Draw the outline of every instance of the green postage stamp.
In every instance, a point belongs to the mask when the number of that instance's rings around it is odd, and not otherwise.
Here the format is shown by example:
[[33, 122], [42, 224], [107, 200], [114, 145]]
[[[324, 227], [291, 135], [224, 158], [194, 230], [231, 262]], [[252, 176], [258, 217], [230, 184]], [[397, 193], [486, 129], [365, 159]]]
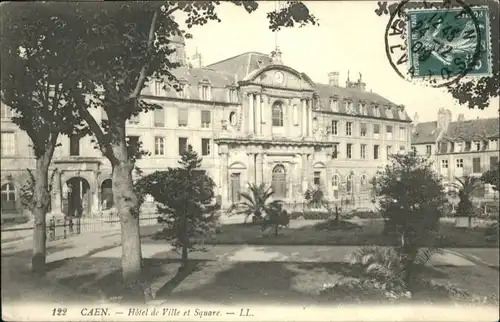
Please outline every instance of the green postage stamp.
[[426, 78], [439, 77], [445, 79], [462, 76], [473, 77], [487, 76], [491, 74], [491, 46], [489, 13], [487, 7], [466, 7], [468, 8], [430, 9], [416, 9], [407, 11], [408, 18], [407, 31], [408, 71], [412, 78]]

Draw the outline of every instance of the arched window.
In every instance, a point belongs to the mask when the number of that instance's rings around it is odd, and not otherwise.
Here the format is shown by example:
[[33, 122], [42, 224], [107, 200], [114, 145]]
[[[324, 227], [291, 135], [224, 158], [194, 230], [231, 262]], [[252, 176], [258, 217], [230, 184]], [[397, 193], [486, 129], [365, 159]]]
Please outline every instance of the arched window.
[[353, 176], [352, 174], [348, 176], [346, 182], [346, 190], [348, 194], [352, 194], [353, 190]]
[[4, 210], [15, 210], [16, 208], [16, 189], [13, 183], [7, 183], [1, 186], [1, 209]]
[[339, 185], [340, 179], [338, 175], [334, 175], [332, 178], [332, 187], [333, 195], [334, 199], [338, 199], [339, 197]]
[[279, 164], [274, 167], [272, 171], [272, 186], [274, 190], [274, 196], [278, 197], [279, 198], [285, 198], [286, 196], [286, 171], [283, 165]]
[[277, 127], [283, 127], [283, 112], [282, 103], [280, 102], [275, 102], [272, 107], [272, 126]]

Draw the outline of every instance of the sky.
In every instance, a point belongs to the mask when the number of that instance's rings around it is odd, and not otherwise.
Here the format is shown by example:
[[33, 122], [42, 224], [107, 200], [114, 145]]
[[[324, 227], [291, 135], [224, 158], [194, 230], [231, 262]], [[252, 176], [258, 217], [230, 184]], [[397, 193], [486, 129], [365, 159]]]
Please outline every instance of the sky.
[[390, 65], [385, 52], [384, 35], [389, 16], [378, 17], [373, 11], [378, 7], [376, 1], [304, 1], [311, 13], [319, 19], [319, 26], [294, 27], [282, 29], [277, 36], [270, 30], [266, 13], [275, 9], [278, 1], [261, 2], [257, 11], [249, 14], [241, 7], [223, 2], [217, 10], [221, 23], [213, 21], [202, 27], [196, 26], [189, 30], [194, 38], [186, 41], [186, 49], [189, 56], [197, 50], [202, 54], [204, 66], [246, 52], [254, 52], [269, 53], [274, 49], [276, 40], [281, 51], [284, 64], [306, 74], [315, 82], [328, 83], [327, 73], [337, 70], [340, 74], [340, 85], [345, 85], [348, 69], [352, 79], [357, 80], [359, 73], [362, 73], [366, 87], [397, 104], [404, 104], [411, 119], [417, 111], [420, 122], [436, 120], [438, 109], [442, 107], [450, 109], [454, 121], [460, 113], [467, 119], [498, 117], [499, 102], [498, 98], [490, 101], [490, 106], [483, 110], [471, 110], [464, 106], [460, 106], [445, 90], [412, 83], [399, 77]]

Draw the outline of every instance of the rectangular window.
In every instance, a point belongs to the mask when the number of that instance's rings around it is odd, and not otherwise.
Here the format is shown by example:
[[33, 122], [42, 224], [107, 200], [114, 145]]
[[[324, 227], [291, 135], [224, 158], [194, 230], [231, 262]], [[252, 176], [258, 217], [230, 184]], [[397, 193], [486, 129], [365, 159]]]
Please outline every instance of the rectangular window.
[[206, 156], [210, 155], [210, 154], [211, 148], [210, 150], [211, 144], [211, 140], [206, 138], [202, 138], [202, 156]]
[[15, 137], [15, 133], [13, 132], [1, 132], [1, 156], [11, 156], [15, 155], [16, 147]]
[[498, 148], [498, 140], [494, 139], [492, 140], [490, 140], [490, 145], [489, 143], [490, 150], [497, 150]]
[[386, 127], [386, 139], [392, 139], [392, 126], [388, 125]]
[[374, 137], [377, 138], [379, 137], [380, 133], [380, 125], [376, 124], [373, 124], [373, 129]]
[[333, 159], [337, 159], [338, 157], [338, 144], [335, 144], [331, 147], [333, 147], [333, 152], [332, 157]]
[[163, 137], [155, 137], [155, 155], [163, 155], [165, 154], [165, 150], [164, 139]]
[[178, 112], [178, 126], [181, 127], [187, 127], [188, 123], [188, 109], [179, 109]]
[[157, 127], [165, 127], [165, 111], [163, 108], [159, 108], [154, 110], [154, 126]]
[[338, 121], [334, 120], [332, 122], [332, 133], [333, 135], [337, 135], [338, 133]]
[[206, 85], [203, 85], [201, 88], [201, 94], [202, 100], [209, 100], [211, 99], [210, 86]]
[[76, 135], [71, 135], [69, 136], [70, 142], [70, 156], [79, 156], [80, 154], [80, 137]]
[[352, 157], [352, 144], [348, 143], [346, 146], [346, 151], [347, 159], [351, 159]]
[[387, 146], [386, 149], [386, 156], [388, 160], [391, 154], [392, 156], [392, 146]]
[[464, 145], [463, 142], [459, 142], [461, 143], [457, 143], [455, 152], [463, 152]]
[[439, 149], [439, 153], [445, 153], [447, 152], [448, 144], [447, 142], [440, 142], [438, 143]]
[[347, 136], [351, 136], [352, 134], [352, 122], [346, 122], [346, 134]]
[[[130, 154], [134, 154], [139, 150], [140, 146], [140, 137], [138, 136], [127, 136], [126, 138], [126, 142], [128, 146], [128, 149]], [[136, 157], [139, 159], [142, 157], [140, 155]]]
[[367, 136], [367, 124], [365, 123], [361, 123], [360, 126], [360, 136], [364, 137]]
[[378, 160], [379, 158], [379, 145], [374, 145], [373, 154], [373, 158], [374, 160]]
[[313, 181], [315, 186], [321, 186], [321, 173], [322, 172], [316, 171], [314, 173]]
[[178, 141], [178, 145], [179, 151], [178, 149], [179, 155], [182, 155], [187, 148], [187, 138], [183, 137], [179, 137]]
[[481, 143], [480, 141], [476, 141], [475, 144], [476, 151], [480, 151], [481, 149]]
[[373, 109], [373, 114], [375, 117], [379, 117], [380, 115], [379, 111], [379, 107], [378, 106], [374, 106]]
[[403, 141], [407, 140], [406, 139], [406, 128], [404, 127], [400, 127], [399, 130], [399, 139]]
[[386, 110], [386, 117], [389, 118], [393, 118], [393, 114], [392, 109], [391, 107], [387, 107]]
[[[201, 110], [201, 127], [204, 128], [209, 128], [211, 123], [211, 112], [207, 110], [203, 110], [202, 112]], [[187, 125], [187, 122], [186, 123]]]
[[491, 157], [490, 158], [490, 169], [494, 169], [495, 168], [499, 161], [499, 157], [495, 156]]
[[360, 149], [360, 158], [362, 159], [366, 159], [366, 146], [368, 145], [364, 144], [361, 144]]
[[338, 112], [338, 100], [334, 99], [331, 99], [330, 102], [330, 107], [332, 112]]
[[293, 124], [295, 125], [299, 125], [299, 117], [300, 119], [299, 106], [297, 105], [293, 105]]
[[426, 153], [429, 157], [432, 153], [432, 145], [426, 145]]
[[456, 168], [463, 168], [463, 159], [456, 159]]
[[466, 141], [465, 144], [465, 151], [471, 151], [471, 143], [470, 141]]
[[449, 163], [448, 165], [448, 160], [441, 160], [441, 168], [444, 169], [448, 169]]
[[139, 124], [140, 120], [140, 119], [139, 115], [131, 115], [129, 119], [128, 120], [128, 124], [135, 124], [133, 125]]
[[187, 98], [189, 97], [188, 88], [188, 84], [179, 84], [179, 89], [178, 94], [180, 98]]
[[481, 173], [481, 162], [480, 158], [474, 158], [473, 157], [472, 162], [473, 173]]

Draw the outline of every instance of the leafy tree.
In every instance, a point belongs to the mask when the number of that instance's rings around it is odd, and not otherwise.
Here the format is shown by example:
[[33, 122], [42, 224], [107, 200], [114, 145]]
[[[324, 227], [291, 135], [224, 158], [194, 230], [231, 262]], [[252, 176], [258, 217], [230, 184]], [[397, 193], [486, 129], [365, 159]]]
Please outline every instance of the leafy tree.
[[[58, 10], [71, 11], [81, 27], [75, 38], [79, 40], [80, 57], [83, 57], [80, 67], [85, 73], [84, 85], [85, 91], [91, 95], [90, 104], [95, 107], [103, 108], [108, 117], [108, 121], [101, 124], [93, 118], [87, 108], [80, 111], [104, 156], [109, 160], [113, 169], [113, 182], [114, 203], [121, 219], [122, 235], [122, 270], [124, 281], [131, 293], [142, 294], [133, 290], [139, 290], [141, 266], [141, 254], [138, 215], [138, 205], [140, 201], [133, 188], [132, 171], [136, 158], [131, 154], [126, 141], [126, 121], [132, 116], [159, 107], [143, 100], [140, 95], [142, 91], [152, 79], [162, 78], [177, 91], [181, 89], [171, 71], [179, 65], [170, 59], [171, 49], [167, 48], [171, 37], [177, 35], [191, 36], [177, 23], [175, 14], [182, 13], [186, 16], [185, 22], [188, 28], [204, 25], [210, 21], [220, 21], [217, 12], [220, 1], [181, 1], [139, 2], [111, 2], [101, 3], [97, 6], [92, 3], [76, 3], [56, 4]], [[302, 26], [308, 24], [317, 24], [317, 20], [301, 2], [289, 2], [285, 7], [267, 14], [270, 29], [274, 31], [283, 27]], [[234, 5], [242, 7], [250, 14], [258, 8], [258, 1], [231, 1]]]
[[238, 203], [234, 204], [228, 209], [228, 213], [236, 214], [241, 215], [241, 214], [245, 215], [245, 223], [250, 216], [252, 216], [252, 221], [254, 222], [262, 219], [264, 213], [266, 213], [269, 208], [271, 203], [270, 199], [274, 193], [274, 189], [270, 186], [266, 188], [264, 182], [258, 185], [253, 183], [249, 185], [249, 192], [244, 192], [240, 193], [241, 201]]
[[315, 188], [317, 189], [310, 189], [305, 192], [305, 197], [306, 201], [308, 201], [309, 206], [312, 206], [316, 208], [320, 207], [324, 207], [326, 211], [330, 214], [335, 213], [335, 221], [339, 223], [340, 217], [340, 212], [337, 206], [337, 205], [333, 209], [330, 204], [326, 199], [324, 195], [324, 192], [319, 188]]
[[59, 135], [80, 132], [77, 126], [81, 125], [77, 111], [86, 102], [80, 92], [80, 74], [78, 67], [79, 43], [74, 35], [75, 29], [71, 17], [63, 12], [55, 16], [50, 8], [41, 3], [34, 3], [27, 6], [20, 3], [7, 3], [2, 6], [1, 33], [2, 44], [1, 49], [2, 64], [1, 73], [1, 101], [12, 109], [15, 115], [11, 120], [30, 137], [36, 162], [36, 171], [32, 178], [33, 186], [31, 200], [28, 205], [34, 219], [32, 270], [40, 273], [44, 272], [46, 257], [46, 215], [50, 206], [50, 187], [48, 175], [49, 168]]
[[500, 163], [498, 163], [491, 169], [482, 174], [481, 180], [485, 183], [492, 185], [492, 188], [497, 192], [500, 188]]
[[[453, 83], [446, 87], [447, 91], [461, 104], [466, 104], [471, 109], [477, 108], [481, 110], [489, 106], [490, 100], [499, 96], [500, 92], [500, 74], [498, 61], [500, 57], [499, 55], [500, 39], [499, 15], [500, 7], [497, 0], [470, 0], [465, 2], [469, 7], [480, 6], [487, 6], [490, 14], [491, 42], [492, 58], [491, 56], [492, 68], [492, 75], [472, 80], [470, 78], [461, 80]], [[404, 4], [404, 8], [436, 8], [443, 7], [448, 8], [452, 7], [461, 8], [462, 6], [457, 0], [442, 0], [441, 2], [423, 1], [425, 2], [409, 1]], [[379, 16], [392, 16], [396, 11], [401, 2], [395, 2], [389, 5], [386, 1], [378, 1], [378, 6], [374, 11]], [[406, 22], [401, 21], [397, 27], [401, 29]]]
[[481, 182], [478, 178], [471, 176], [467, 176], [463, 178], [455, 178], [457, 182], [450, 185], [458, 189], [458, 193], [459, 201], [457, 209], [457, 216], [465, 216], [469, 218], [469, 228], [471, 225], [471, 218], [476, 215], [477, 211], [472, 202], [473, 195], [477, 190], [481, 188]]
[[[35, 206], [34, 198], [35, 192], [36, 180], [32, 170], [30, 169], [26, 169], [28, 173], [29, 177], [25, 184], [21, 188], [21, 201], [22, 205], [28, 209], [33, 209]], [[52, 173], [48, 182], [48, 187], [49, 195], [52, 190], [54, 180], [57, 173], [57, 169], [53, 169]]]
[[431, 244], [439, 226], [439, 219], [442, 213], [442, 208], [445, 202], [445, 197], [440, 177], [433, 171], [431, 162], [413, 152], [403, 155], [394, 155], [390, 157], [390, 163], [383, 170], [379, 171], [372, 182], [380, 205], [381, 212], [386, 221], [386, 229], [394, 239], [394, 242], [397, 246], [397, 251], [401, 254], [405, 272], [405, 282], [411, 288], [413, 277], [413, 264], [420, 248]]
[[206, 174], [204, 170], [200, 170], [202, 160], [189, 144], [187, 151], [182, 154], [179, 168], [170, 168], [166, 171], [157, 171], [143, 177], [136, 182], [136, 188], [142, 195], [150, 194], [158, 204], [157, 209], [160, 215], [159, 222], [164, 224], [163, 236], [172, 243], [175, 248], [182, 250], [182, 268], [186, 267], [188, 260], [188, 251], [194, 250], [195, 242], [193, 237], [205, 234], [218, 217], [216, 213], [220, 206], [215, 201], [214, 187], [216, 183]]

